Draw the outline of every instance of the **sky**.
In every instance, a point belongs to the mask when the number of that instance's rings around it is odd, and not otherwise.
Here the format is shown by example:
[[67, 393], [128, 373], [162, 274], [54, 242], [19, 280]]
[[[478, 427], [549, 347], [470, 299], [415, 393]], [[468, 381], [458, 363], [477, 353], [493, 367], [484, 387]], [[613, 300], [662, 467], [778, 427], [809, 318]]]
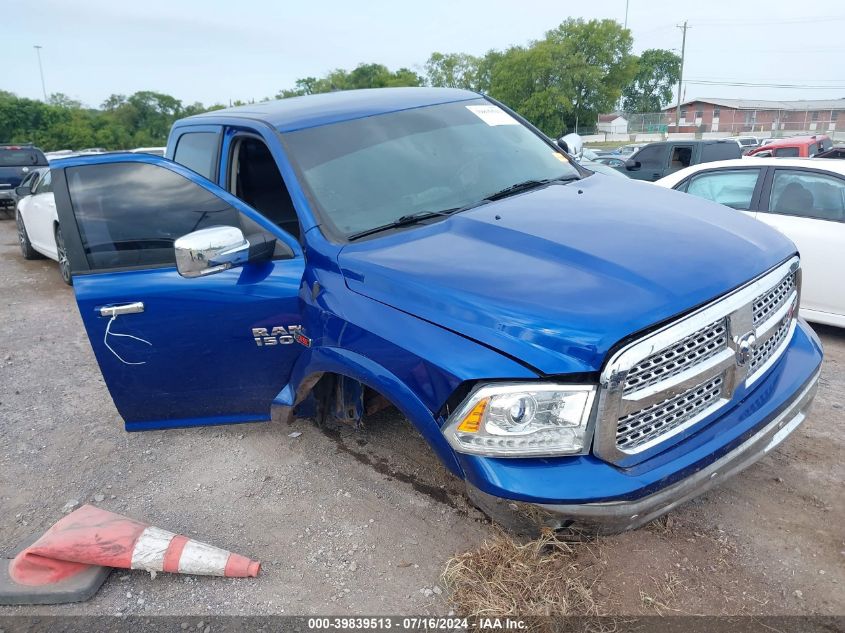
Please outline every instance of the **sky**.
[[[144, 0], [138, 3], [109, 0], [40, 0], [4, 14], [3, 36], [0, 40], [0, 88], [28, 98], [43, 98], [35, 46], [40, 44], [47, 93], [61, 92], [90, 106], [98, 106], [111, 94], [129, 94], [143, 89], [167, 93], [187, 103], [198, 101], [207, 104], [271, 97], [304, 76], [319, 76], [337, 67], [352, 68], [359, 63], [379, 62], [393, 69], [405, 66], [421, 72], [431, 51], [479, 53], [530, 42], [569, 17], [625, 19], [626, 0], [427, 0], [423, 2], [324, 0], [301, 2], [262, 0]], [[791, 84], [801, 88], [701, 84], [685, 83], [683, 98], [706, 97], [765, 99], [845, 98], [845, 52], [840, 35], [845, 27], [844, 0], [711, 0], [697, 3], [662, 0], [628, 0], [628, 27], [632, 30], [635, 54], [647, 48], [667, 48], [680, 52], [682, 32], [677, 26], [687, 20], [691, 27], [687, 33], [685, 79], [720, 83]]]

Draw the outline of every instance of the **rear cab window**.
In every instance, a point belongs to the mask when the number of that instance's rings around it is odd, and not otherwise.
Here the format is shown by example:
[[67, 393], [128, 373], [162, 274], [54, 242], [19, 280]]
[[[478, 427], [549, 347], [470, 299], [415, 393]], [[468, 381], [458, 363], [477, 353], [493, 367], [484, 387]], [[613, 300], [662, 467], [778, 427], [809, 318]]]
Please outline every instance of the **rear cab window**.
[[34, 166], [46, 166], [48, 163], [46, 158], [42, 152], [35, 148], [7, 148], [0, 146], [0, 166], [4, 167], [23, 166], [29, 167]]
[[799, 157], [800, 152], [798, 147], [780, 147], [773, 150], [774, 156], [779, 157]]
[[175, 150], [173, 160], [202, 176], [212, 181], [216, 181], [220, 138], [220, 133], [211, 131], [197, 131], [193, 132], [187, 131], [179, 136]]
[[737, 158], [741, 157], [741, 152], [738, 145], [734, 143], [725, 142], [723, 143], [712, 143], [703, 145], [701, 151], [701, 157], [700, 162], [709, 162]]

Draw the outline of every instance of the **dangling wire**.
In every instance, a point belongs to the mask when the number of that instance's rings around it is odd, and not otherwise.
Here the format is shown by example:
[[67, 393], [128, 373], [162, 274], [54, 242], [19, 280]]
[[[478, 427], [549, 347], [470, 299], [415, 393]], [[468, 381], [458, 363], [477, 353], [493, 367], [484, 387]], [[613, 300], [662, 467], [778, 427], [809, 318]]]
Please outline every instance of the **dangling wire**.
[[152, 346], [152, 343], [144, 339], [128, 334], [114, 333], [110, 331], [112, 323], [119, 316], [113, 313], [107, 325], [104, 336], [104, 343], [107, 349], [113, 353], [121, 362], [127, 365], [139, 365], [146, 364], [146, 361], [134, 362], [126, 361], [110, 346], [107, 339], [109, 335], [121, 337], [128, 337]]

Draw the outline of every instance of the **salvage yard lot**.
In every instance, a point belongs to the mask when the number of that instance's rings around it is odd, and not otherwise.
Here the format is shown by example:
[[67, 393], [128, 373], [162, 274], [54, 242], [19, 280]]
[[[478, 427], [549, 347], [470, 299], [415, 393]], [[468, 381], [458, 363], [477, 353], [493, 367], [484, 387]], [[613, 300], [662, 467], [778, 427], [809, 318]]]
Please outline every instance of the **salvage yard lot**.
[[[566, 570], [544, 596], [535, 592], [537, 577], [501, 567], [515, 549], [506, 543], [491, 547], [499, 532], [463, 500], [460, 483], [446, 473], [405, 421], [387, 412], [369, 421], [364, 431], [297, 420], [290, 426], [274, 423], [134, 433], [124, 432], [91, 351], [70, 289], [62, 284], [54, 262], [21, 259], [13, 221], [0, 221], [0, 548], [5, 556], [55, 522], [68, 502], [88, 502], [262, 560], [262, 573], [257, 579], [226, 579], [115, 571], [91, 602], [51, 607], [0, 607], [0, 614], [324, 614], [328, 613], [391, 614], [445, 613], [460, 606], [543, 611], [550, 602], [584, 614], [843, 614], [845, 587], [845, 505], [842, 497], [845, 406], [845, 331], [818, 326], [826, 353], [819, 392], [810, 418], [792, 438], [759, 463], [712, 492], [639, 531], [574, 546], [555, 562]], [[522, 580], [533, 589], [517, 600], [511, 595], [477, 594], [459, 586], [460, 601], [450, 601], [451, 586], [441, 576], [450, 558], [474, 551], [460, 559], [489, 578], [500, 573], [517, 587]], [[548, 564], [528, 570], [548, 573]]]

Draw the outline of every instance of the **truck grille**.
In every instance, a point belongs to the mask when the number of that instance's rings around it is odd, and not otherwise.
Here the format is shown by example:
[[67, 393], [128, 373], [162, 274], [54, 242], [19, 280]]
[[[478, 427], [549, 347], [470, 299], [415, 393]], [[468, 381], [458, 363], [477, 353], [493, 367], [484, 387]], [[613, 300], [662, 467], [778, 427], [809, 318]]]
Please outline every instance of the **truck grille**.
[[710, 358], [727, 347], [727, 327], [724, 317], [697, 331], [676, 344], [664, 349], [635, 365], [627, 374], [624, 391], [627, 394], [668, 379]]
[[792, 273], [774, 288], [767, 292], [762, 294], [755, 299], [753, 307], [753, 322], [754, 326], [761, 324], [767, 320], [775, 311], [783, 305], [795, 289], [795, 273]]
[[765, 364], [780, 348], [786, 340], [791, 324], [789, 320], [784, 319], [772, 335], [754, 349], [749, 365], [749, 375], [754, 376], [757, 370]]
[[794, 330], [800, 284], [799, 261], [796, 257], [736, 291], [675, 322], [628, 345], [612, 357], [602, 373], [594, 450], [597, 455], [611, 462], [630, 462], [631, 456], [661, 443], [702, 421], [731, 400], [738, 387], [750, 384], [765, 372], [785, 350]]
[[622, 449], [630, 450], [648, 442], [657, 437], [668, 432], [704, 411], [719, 399], [724, 378], [718, 375], [717, 377], [699, 385], [680, 395], [663, 401], [632, 414], [621, 417], [618, 422], [617, 433], [617, 446]]

